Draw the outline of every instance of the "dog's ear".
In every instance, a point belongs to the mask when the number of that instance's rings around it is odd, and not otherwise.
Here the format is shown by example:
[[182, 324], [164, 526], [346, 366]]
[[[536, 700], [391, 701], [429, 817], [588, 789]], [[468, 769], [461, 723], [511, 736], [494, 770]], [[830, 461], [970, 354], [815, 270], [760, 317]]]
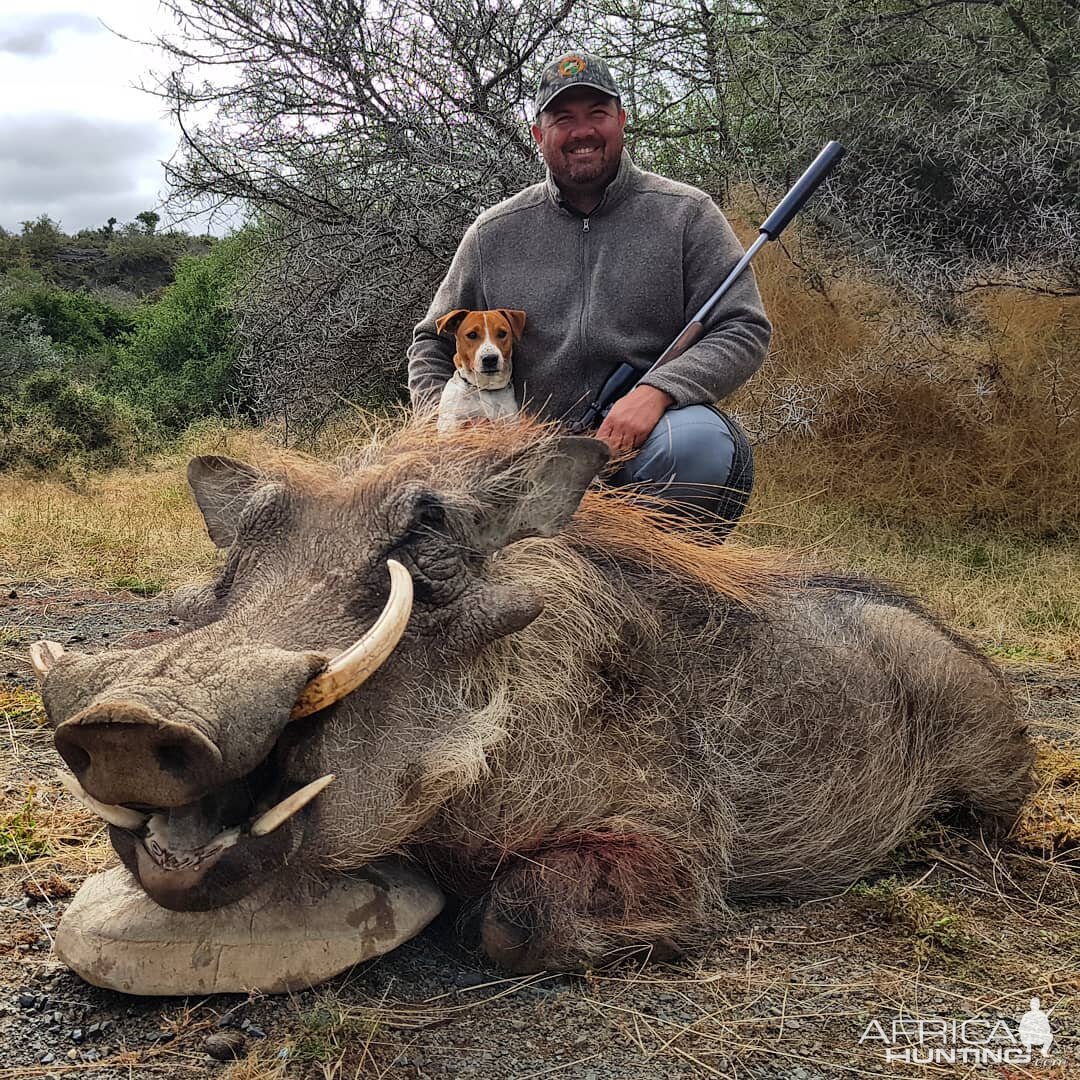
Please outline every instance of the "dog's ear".
[[458, 326], [465, 317], [470, 313], [470, 309], [455, 309], [436, 320], [436, 329], [439, 334], [449, 333], [451, 334], [455, 333]]
[[521, 339], [525, 327], [526, 313], [520, 310], [506, 309], [497, 309], [502, 316], [508, 321], [511, 327], [514, 340], [517, 341]]

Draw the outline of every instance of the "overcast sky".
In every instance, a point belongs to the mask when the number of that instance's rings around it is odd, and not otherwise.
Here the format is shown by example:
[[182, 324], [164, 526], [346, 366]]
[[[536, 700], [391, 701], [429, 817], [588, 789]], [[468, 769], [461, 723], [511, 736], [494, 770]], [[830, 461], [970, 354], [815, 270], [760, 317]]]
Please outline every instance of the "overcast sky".
[[[161, 161], [170, 157], [178, 138], [158, 99], [135, 88], [149, 70], [166, 66], [158, 50], [118, 38], [109, 28], [133, 39], [148, 40], [157, 32], [170, 32], [175, 26], [154, 0], [0, 0], [0, 226], [16, 232], [22, 221], [47, 213], [68, 232], [102, 225], [112, 216], [124, 223], [146, 208], [162, 211], [165, 183]], [[194, 232], [206, 227], [200, 222], [183, 226]]]

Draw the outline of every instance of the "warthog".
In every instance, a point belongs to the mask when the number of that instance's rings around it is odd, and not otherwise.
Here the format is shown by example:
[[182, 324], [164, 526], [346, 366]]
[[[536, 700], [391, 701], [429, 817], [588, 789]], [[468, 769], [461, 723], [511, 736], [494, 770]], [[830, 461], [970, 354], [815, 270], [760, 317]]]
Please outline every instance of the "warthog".
[[513, 971], [575, 967], [645, 945], [669, 954], [714, 933], [731, 898], [825, 894], [872, 870], [925, 814], [963, 803], [1007, 829], [1030, 787], [1032, 750], [1000, 676], [973, 648], [907, 597], [877, 582], [804, 570], [779, 555], [707, 542], [617, 492], [586, 490], [607, 459], [602, 443], [523, 424], [439, 435], [413, 425], [333, 466], [283, 458], [258, 469], [223, 457], [195, 458], [188, 477], [213, 542], [228, 551], [218, 580], [177, 597], [191, 630], [151, 647], [81, 657], [42, 642], [34, 650], [57, 748], [78, 781], [71, 785], [111, 823], [111, 843], [153, 901], [178, 911], [216, 908], [272, 883], [282, 897], [309, 877], [345, 871], [392, 852], [416, 859], [471, 913], [484, 952]]

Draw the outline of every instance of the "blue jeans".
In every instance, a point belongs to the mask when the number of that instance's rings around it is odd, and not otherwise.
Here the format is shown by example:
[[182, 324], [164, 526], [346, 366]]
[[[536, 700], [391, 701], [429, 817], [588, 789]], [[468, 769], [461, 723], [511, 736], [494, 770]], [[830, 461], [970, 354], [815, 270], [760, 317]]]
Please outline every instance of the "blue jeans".
[[752, 452], [746, 434], [729, 416], [710, 405], [694, 405], [666, 411], [634, 457], [606, 481], [613, 486], [631, 486], [650, 502], [655, 500], [658, 508], [684, 516], [700, 524], [709, 524], [720, 537], [727, 534], [744, 511], [752, 488], [754, 473]]

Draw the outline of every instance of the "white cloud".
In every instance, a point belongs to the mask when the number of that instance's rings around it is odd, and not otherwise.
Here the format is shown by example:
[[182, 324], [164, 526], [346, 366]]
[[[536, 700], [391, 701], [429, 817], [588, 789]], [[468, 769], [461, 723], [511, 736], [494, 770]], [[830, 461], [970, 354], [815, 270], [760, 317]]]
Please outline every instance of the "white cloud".
[[55, 52], [58, 46], [57, 37], [64, 31], [72, 31], [85, 34], [95, 34], [103, 31], [102, 24], [89, 15], [73, 12], [58, 12], [50, 14], [16, 15], [5, 19], [0, 26], [0, 52], [29, 57], [43, 57]]
[[[168, 14], [148, 0], [0, 0], [0, 226], [17, 231], [20, 222], [46, 213], [70, 231], [97, 226], [112, 216], [128, 221], [144, 208], [161, 211], [166, 186], [162, 163], [174, 151], [179, 138], [159, 99], [137, 88], [150, 82], [149, 72], [168, 69], [166, 56], [150, 43], [157, 35], [179, 33]], [[198, 220], [183, 226], [195, 232], [206, 226]]]
[[152, 122], [100, 119], [68, 114], [41, 114], [0, 118], [0, 203], [14, 223], [48, 213], [70, 231], [103, 224], [111, 215], [125, 221], [158, 202], [151, 178], [141, 173], [143, 164], [169, 149], [169, 134]]

